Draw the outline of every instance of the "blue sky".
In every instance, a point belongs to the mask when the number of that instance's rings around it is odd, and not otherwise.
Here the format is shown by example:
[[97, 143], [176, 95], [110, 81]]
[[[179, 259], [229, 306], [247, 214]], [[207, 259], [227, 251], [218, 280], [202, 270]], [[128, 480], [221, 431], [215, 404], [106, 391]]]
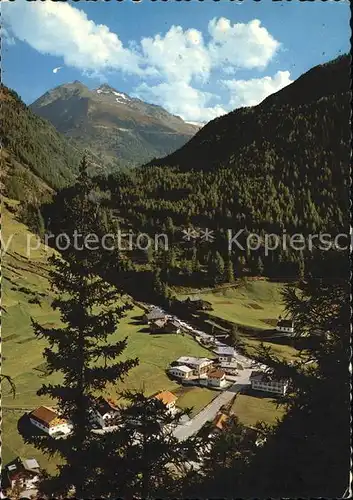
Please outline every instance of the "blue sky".
[[3, 70], [3, 82], [18, 92], [26, 103], [30, 103], [49, 89], [66, 82], [80, 80], [92, 89], [105, 82], [116, 89], [160, 105], [189, 121], [204, 122], [240, 106], [257, 104], [268, 95], [282, 88], [313, 66], [329, 60], [349, 50], [349, 3], [344, 1], [284, 2], [246, 0], [241, 1], [219, 0], [168, 2], [145, 0], [139, 3], [113, 1], [108, 2], [70, 1], [65, 3], [17, 0], [1, 2], [4, 25]]

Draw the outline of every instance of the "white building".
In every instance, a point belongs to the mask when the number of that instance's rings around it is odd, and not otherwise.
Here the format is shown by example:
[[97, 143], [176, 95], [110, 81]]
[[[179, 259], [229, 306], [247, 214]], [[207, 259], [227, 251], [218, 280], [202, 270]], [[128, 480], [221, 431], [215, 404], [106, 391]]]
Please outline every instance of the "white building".
[[229, 346], [221, 346], [214, 350], [214, 351], [217, 356], [220, 363], [224, 362], [229, 363], [233, 363], [236, 359], [236, 352], [234, 348]]
[[50, 407], [40, 406], [29, 414], [29, 418], [31, 423], [41, 430], [53, 437], [59, 437], [64, 435], [68, 435], [72, 429], [72, 425], [69, 421], [64, 418], [60, 417], [58, 413]]
[[215, 369], [208, 372], [208, 385], [211, 387], [215, 387], [219, 388], [224, 387], [227, 383], [226, 376], [224, 371], [219, 369]]
[[276, 331], [284, 333], [294, 334], [294, 324], [293, 320], [279, 318], [278, 323], [277, 321]]
[[181, 379], [189, 379], [193, 374], [193, 369], [189, 367], [184, 365], [179, 365], [181, 366], [174, 366], [169, 369], [169, 373], [174, 376]]
[[176, 361], [179, 365], [186, 366], [190, 367], [193, 371], [194, 375], [198, 376], [208, 372], [208, 371], [211, 367], [213, 365], [213, 361], [207, 358], [202, 358], [182, 356], [177, 360]]
[[93, 411], [93, 418], [100, 427], [104, 429], [113, 425], [116, 425], [116, 421], [119, 414], [119, 409], [109, 400], [102, 397], [98, 399], [97, 404]]
[[250, 376], [250, 380], [252, 389], [261, 391], [268, 392], [280, 395], [285, 395], [287, 391], [289, 383], [287, 379], [278, 379], [272, 376], [265, 372], [261, 371], [253, 371]]

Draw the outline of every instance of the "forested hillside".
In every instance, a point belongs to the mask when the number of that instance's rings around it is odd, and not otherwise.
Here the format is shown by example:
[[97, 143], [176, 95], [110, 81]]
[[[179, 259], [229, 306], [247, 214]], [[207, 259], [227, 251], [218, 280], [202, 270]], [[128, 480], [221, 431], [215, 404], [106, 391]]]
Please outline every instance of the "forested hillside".
[[[167, 157], [154, 161], [153, 165], [177, 166], [182, 170], [199, 170], [208, 171], [222, 166], [239, 169], [248, 162], [250, 166], [255, 163], [258, 167], [283, 166], [287, 163], [295, 164], [298, 157], [303, 160], [298, 165], [299, 169], [306, 156], [311, 161], [317, 159], [319, 143], [327, 152], [337, 146], [331, 134], [335, 130], [335, 137], [346, 137], [348, 130], [345, 118], [349, 117], [349, 106], [344, 109], [346, 116], [341, 114], [343, 104], [349, 104], [350, 78], [350, 58], [347, 54], [323, 65], [314, 67], [290, 85], [270, 96], [257, 106], [237, 109], [224, 116], [214, 119], [199, 131], [186, 145]], [[329, 115], [331, 108], [338, 111], [333, 116]], [[292, 154], [300, 145], [301, 153]], [[314, 147], [313, 152], [305, 150]]]
[[[320, 232], [328, 232], [332, 235], [347, 231], [349, 202], [350, 128], [349, 56], [344, 56], [324, 66], [316, 67], [287, 88], [272, 96], [256, 107], [239, 109], [206, 125], [189, 143], [171, 156], [137, 170], [131, 175], [111, 176], [101, 183], [111, 192], [111, 206], [119, 212], [121, 217], [132, 221], [134, 228], [150, 233], [160, 229], [167, 232], [174, 243], [169, 262], [175, 262], [175, 256], [186, 274], [192, 273], [191, 269], [207, 266], [209, 271], [217, 265], [222, 269], [229, 267], [229, 275], [244, 268], [253, 273], [280, 276], [296, 276], [303, 273], [306, 257], [302, 252], [279, 249], [272, 253], [242, 251], [236, 246], [229, 256], [226, 238], [227, 229], [232, 229], [234, 235], [239, 229], [244, 229], [243, 237], [252, 232], [262, 235], [270, 233], [291, 235], [298, 232], [307, 235]], [[183, 230], [190, 229], [201, 232], [206, 228], [215, 231], [212, 243], [196, 246], [183, 240]], [[220, 280], [227, 280], [224, 275]]]
[[2, 85], [0, 91], [1, 115], [0, 129], [3, 148], [1, 154], [1, 174], [3, 187], [9, 196], [16, 199], [29, 201], [30, 198], [39, 198], [54, 189], [60, 188], [72, 182], [78, 170], [78, 165], [82, 152], [69, 145], [64, 137], [60, 135], [50, 123], [34, 114], [22, 101], [15, 92]]

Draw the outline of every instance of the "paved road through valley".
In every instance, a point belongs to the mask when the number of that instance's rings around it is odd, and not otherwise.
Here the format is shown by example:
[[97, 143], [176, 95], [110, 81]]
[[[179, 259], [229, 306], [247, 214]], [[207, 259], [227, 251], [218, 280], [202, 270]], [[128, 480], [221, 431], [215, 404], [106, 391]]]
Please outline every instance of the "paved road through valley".
[[213, 420], [222, 406], [229, 403], [236, 393], [246, 386], [250, 384], [249, 378], [252, 370], [250, 369], [245, 369], [240, 371], [236, 383], [231, 386], [227, 390], [223, 391], [207, 406], [193, 418], [186, 423], [179, 425], [175, 430], [173, 435], [181, 441], [195, 434], [209, 421]]

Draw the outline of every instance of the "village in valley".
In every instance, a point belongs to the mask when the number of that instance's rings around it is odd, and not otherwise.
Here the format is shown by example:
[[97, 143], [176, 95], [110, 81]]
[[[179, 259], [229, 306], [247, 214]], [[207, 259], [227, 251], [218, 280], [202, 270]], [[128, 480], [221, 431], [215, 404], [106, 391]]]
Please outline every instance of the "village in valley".
[[349, 202], [351, 155], [351, 15], [348, 1], [221, 0], [155, 1], [4, 0], [1, 5], [4, 76], [0, 86], [1, 301], [0, 328], [1, 437], [0, 500], [122, 499], [126, 500], [193, 499], [351, 498], [350, 406], [351, 400], [350, 258], [351, 242]]
[[[173, 432], [178, 439], [182, 440], [205, 430], [209, 435], [226, 432], [228, 420], [237, 415], [233, 408], [238, 394], [251, 394], [253, 398], [265, 396], [276, 399], [286, 394], [290, 386], [290, 380], [274, 378], [267, 367], [238, 352], [236, 348], [229, 344], [229, 335], [212, 335], [197, 329], [188, 323], [156, 306], [145, 304], [138, 304], [145, 312], [140, 318], [141, 325], [148, 330], [150, 335], [175, 335], [188, 336], [208, 350], [210, 356], [204, 357], [191, 356], [188, 352], [174, 360], [164, 369], [168, 378], [175, 382], [182, 388], [204, 388], [213, 393], [214, 397], [191, 418], [184, 416]], [[72, 431], [72, 424], [61, 416], [56, 408], [44, 404], [20, 417], [28, 432], [47, 434], [54, 439], [65, 439]], [[4, 466], [4, 481], [10, 488], [19, 487], [23, 495], [28, 496], [36, 491], [36, 483], [41, 473], [41, 463], [34, 457], [25, 458], [18, 456]], [[99, 435], [116, 430], [121, 422], [119, 403], [111, 397], [102, 395], [98, 400], [98, 404], [91, 412], [91, 430]], [[162, 387], [150, 396], [163, 403], [166, 412], [178, 413], [178, 395]], [[292, 320], [279, 317], [273, 334], [290, 338], [294, 336], [294, 324]], [[213, 310], [212, 304], [205, 300], [189, 297], [182, 302], [187, 310]], [[250, 425], [248, 431], [255, 432], [257, 445], [262, 445], [261, 433]]]

